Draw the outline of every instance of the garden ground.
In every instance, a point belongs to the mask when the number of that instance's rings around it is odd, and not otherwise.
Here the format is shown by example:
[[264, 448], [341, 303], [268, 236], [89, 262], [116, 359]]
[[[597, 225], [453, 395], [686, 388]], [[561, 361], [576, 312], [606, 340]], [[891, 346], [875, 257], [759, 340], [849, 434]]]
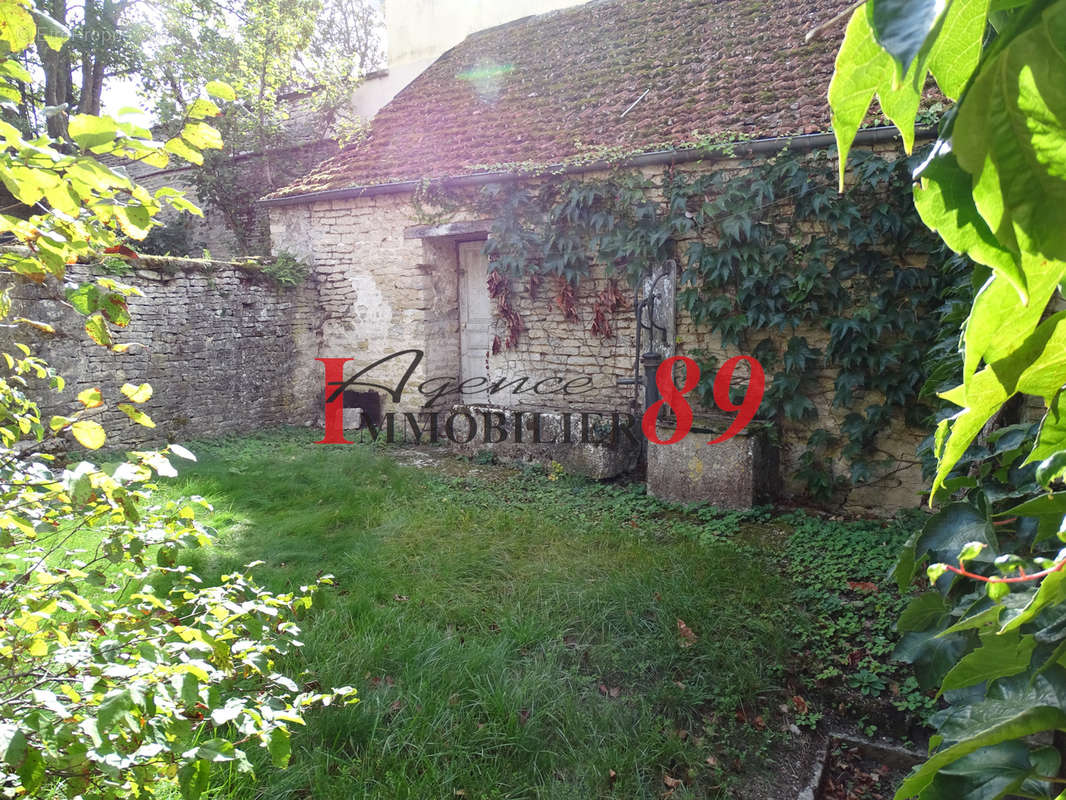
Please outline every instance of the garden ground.
[[203, 495], [215, 508], [206, 521], [218, 532], [216, 544], [190, 561], [205, 580], [257, 559], [256, 577], [279, 592], [330, 572], [336, 580], [304, 622], [304, 646], [291, 665], [310, 685], [356, 685], [362, 701], [354, 707], [313, 711], [306, 729], [295, 732], [293, 762], [285, 772], [259, 762], [257, 785], [234, 774], [216, 789], [219, 798], [552, 798], [724, 798], [754, 791], [767, 797], [795, 784], [807, 733], [824, 716], [874, 734], [887, 731], [905, 740], [931, 703], [889, 658], [900, 599], [882, 581], [910, 527], [904, 522], [840, 522], [794, 512], [736, 512], [668, 506], [645, 496], [642, 485], [599, 484], [537, 467], [518, 469], [466, 461], [441, 453], [371, 445], [319, 446], [309, 430], [290, 430], [192, 445], [198, 457], [165, 491]]

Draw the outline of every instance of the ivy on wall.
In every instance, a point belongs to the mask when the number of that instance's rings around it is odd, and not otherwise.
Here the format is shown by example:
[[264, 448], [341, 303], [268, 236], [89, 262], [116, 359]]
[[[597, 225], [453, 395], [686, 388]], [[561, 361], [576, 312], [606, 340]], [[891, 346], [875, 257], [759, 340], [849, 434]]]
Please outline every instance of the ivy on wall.
[[[681, 266], [678, 301], [696, 325], [718, 335], [724, 350], [756, 356], [769, 377], [760, 418], [802, 423], [810, 429], [798, 472], [814, 500], [827, 501], [840, 489], [881, 479], [901, 466], [877, 448], [878, 435], [895, 419], [916, 426], [931, 412], [918, 396], [927, 375], [922, 356], [934, 342], [952, 339], [938, 311], [965, 279], [967, 266], [922, 225], [914, 210], [909, 186], [914, 160], [860, 152], [852, 157], [853, 186], [843, 194], [836, 192], [835, 155], [828, 150], [802, 154], [784, 151], [775, 156], [703, 172], [669, 168], [655, 179], [634, 171], [618, 171], [605, 176], [486, 186], [476, 203], [479, 212], [496, 219], [486, 250], [497, 277], [535, 294], [541, 281], [549, 281], [556, 305], [571, 319], [577, 286], [599, 262], [609, 276], [636, 285], [650, 266], [674, 257]], [[611, 336], [610, 315], [626, 306], [614, 282], [594, 297], [593, 333]], [[835, 375], [829, 403], [846, 411], [839, 435], [820, 424], [815, 397], [825, 370]], [[692, 352], [706, 375], [717, 367], [710, 353]], [[702, 405], [714, 408], [709, 380], [700, 384]], [[517, 344], [520, 327], [512, 323], [508, 346]], [[850, 474], [836, 474], [833, 464], [842, 459]]]

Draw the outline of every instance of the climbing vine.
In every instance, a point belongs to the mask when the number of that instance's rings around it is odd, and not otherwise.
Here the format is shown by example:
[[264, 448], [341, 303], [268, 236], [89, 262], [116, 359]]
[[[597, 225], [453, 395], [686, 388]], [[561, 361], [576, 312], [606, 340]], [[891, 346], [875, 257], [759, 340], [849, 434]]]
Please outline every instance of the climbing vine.
[[[681, 265], [678, 303], [696, 325], [717, 334], [724, 350], [754, 355], [767, 371], [768, 383], [760, 418], [802, 423], [812, 430], [797, 464], [813, 499], [828, 500], [844, 485], [868, 483], [900, 467], [895, 458], [878, 452], [877, 437], [895, 418], [915, 426], [931, 413], [918, 396], [928, 374], [921, 356], [931, 343], [945, 338], [938, 310], [962, 281], [966, 265], [925, 228], [915, 212], [910, 193], [911, 160], [886, 158], [871, 152], [853, 154], [851, 165], [854, 186], [842, 195], [836, 191], [835, 155], [826, 150], [803, 154], [784, 151], [776, 156], [706, 171], [671, 169], [653, 178], [636, 171], [617, 171], [607, 176], [490, 186], [482, 192], [478, 209], [496, 220], [486, 250], [498, 281], [526, 283], [532, 298], [542, 278], [552, 280], [554, 303], [568, 320], [576, 321], [576, 289], [598, 263], [605, 267], [609, 283], [594, 299], [591, 333], [611, 337], [610, 315], [626, 306], [615, 278], [637, 285], [649, 267], [673, 258]], [[817, 396], [825, 370], [834, 374], [830, 404], [846, 411], [838, 434], [818, 424]], [[718, 366], [709, 351], [695, 351], [705, 375]], [[714, 408], [710, 382], [702, 383], [702, 405]], [[509, 321], [508, 347], [517, 343], [519, 328]], [[848, 475], [834, 474], [839, 459], [847, 465]]]

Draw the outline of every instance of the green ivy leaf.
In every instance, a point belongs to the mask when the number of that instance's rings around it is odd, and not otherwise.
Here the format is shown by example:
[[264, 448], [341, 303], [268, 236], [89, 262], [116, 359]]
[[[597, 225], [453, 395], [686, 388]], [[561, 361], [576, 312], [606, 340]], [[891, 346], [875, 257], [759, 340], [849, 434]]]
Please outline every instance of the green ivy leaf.
[[899, 618], [896, 627], [897, 631], [902, 633], [918, 631], [923, 631], [938, 624], [949, 611], [940, 593], [934, 591], [924, 593], [913, 598]]
[[1039, 588], [1031, 600], [1021, 613], [1006, 622], [1001, 629], [1001, 633], [1012, 631], [1031, 620], [1045, 608], [1066, 602], [1066, 571], [1060, 570], [1046, 575], [1040, 582]]
[[[925, 224], [940, 234], [951, 249], [992, 268], [1022, 293], [1026, 289], [1018, 255], [1002, 247], [978, 211], [973, 199], [971, 176], [960, 168], [953, 153], [947, 152], [929, 160], [922, 168], [919, 183], [914, 186], [915, 206]], [[975, 359], [974, 366], [983, 354], [981, 345], [968, 341], [967, 357]], [[973, 332], [968, 325], [968, 335], [993, 327], [978, 320]], [[977, 351], [973, 356], [971, 350]]]
[[920, 686], [925, 691], [939, 687], [944, 677], [968, 648], [968, 637], [963, 634], [939, 634], [933, 631], [922, 631], [905, 633], [893, 652], [893, 658], [913, 665]]
[[[902, 81], [895, 82], [896, 65], [892, 58], [877, 42], [864, 5], [854, 10], [846, 30], [845, 38], [837, 57], [836, 68], [829, 89], [832, 124], [839, 152], [840, 191], [843, 191], [844, 171], [851, 145], [875, 94], [879, 96], [884, 112], [900, 128], [908, 153], [913, 145], [913, 127], [919, 104], [920, 96], [909, 80], [911, 73]], [[919, 65], [915, 64], [910, 72], [917, 72]], [[921, 69], [924, 77], [924, 65]]]
[[937, 771], [982, 748], [1043, 731], [1066, 727], [1066, 696], [1061, 689], [1063, 678], [1061, 668], [1053, 667], [1032, 682], [1024, 675], [997, 681], [990, 690], [988, 699], [977, 703], [954, 706], [933, 718], [944, 739], [955, 743], [935, 753], [906, 779], [895, 795], [896, 800], [903, 800], [920, 794], [931, 782]]
[[994, 528], [988, 518], [968, 503], [952, 503], [928, 519], [915, 547], [916, 553], [919, 558], [928, 552], [936, 562], [957, 563], [960, 554], [971, 543], [980, 543], [986, 549], [973, 557], [984, 562], [992, 561], [997, 550]]
[[1022, 742], [1009, 741], [980, 749], [943, 768], [934, 779], [928, 793], [923, 793], [922, 800], [997, 800], [1015, 791], [1034, 771], [1030, 761], [1030, 751]]
[[949, 4], [936, 42], [930, 53], [928, 65], [942, 92], [949, 98], [957, 100], [961, 94], [980, 60], [982, 43], [987, 25], [986, 19], [989, 6], [989, 0], [952, 0]]

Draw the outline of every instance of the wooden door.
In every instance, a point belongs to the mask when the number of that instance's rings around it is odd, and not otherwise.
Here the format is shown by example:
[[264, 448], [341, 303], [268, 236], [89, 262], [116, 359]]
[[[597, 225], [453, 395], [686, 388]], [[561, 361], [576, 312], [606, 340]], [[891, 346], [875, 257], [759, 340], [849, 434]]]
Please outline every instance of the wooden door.
[[492, 342], [492, 317], [490, 300], [487, 289], [488, 259], [483, 253], [484, 241], [459, 243], [459, 293], [461, 380], [488, 376], [487, 362]]

